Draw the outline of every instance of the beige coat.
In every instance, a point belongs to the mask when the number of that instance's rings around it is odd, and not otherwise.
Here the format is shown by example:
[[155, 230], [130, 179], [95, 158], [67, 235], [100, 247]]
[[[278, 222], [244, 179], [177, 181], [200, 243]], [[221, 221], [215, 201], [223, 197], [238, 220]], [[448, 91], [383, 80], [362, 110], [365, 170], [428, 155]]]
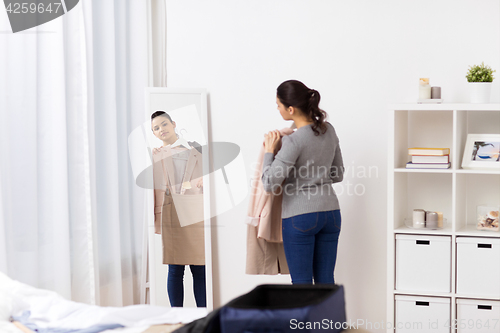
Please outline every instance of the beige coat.
[[[205, 265], [204, 239], [204, 223], [203, 221], [181, 228], [170, 190], [175, 189], [173, 184], [175, 170], [172, 157], [176, 149], [168, 146], [153, 150], [154, 205], [155, 219], [155, 233], [162, 235], [163, 253], [163, 263], [168, 264], [191, 265]], [[202, 154], [195, 149], [191, 147], [183, 179], [183, 195], [203, 194], [202, 179], [203, 175]], [[197, 207], [197, 209], [203, 209], [203, 207]]]
[[[263, 158], [265, 153], [264, 144], [262, 144], [259, 154], [251, 183], [251, 191], [248, 209], [247, 224], [247, 247], [246, 274], [265, 274], [269, 275], [282, 274], [289, 274], [289, 272], [283, 247], [281, 209], [282, 201], [282, 194], [273, 196], [272, 192], [265, 192], [261, 179], [262, 175]], [[289, 128], [285, 128], [280, 131], [282, 135], [288, 135], [293, 133], [294, 124]]]

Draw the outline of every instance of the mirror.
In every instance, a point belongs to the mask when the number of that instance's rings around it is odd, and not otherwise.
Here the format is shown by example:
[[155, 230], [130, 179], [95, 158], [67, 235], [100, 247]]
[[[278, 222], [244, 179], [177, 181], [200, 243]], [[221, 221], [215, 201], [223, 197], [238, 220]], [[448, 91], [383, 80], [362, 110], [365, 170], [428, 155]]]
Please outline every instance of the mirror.
[[213, 309], [210, 226], [210, 211], [209, 154], [207, 116], [207, 93], [203, 89], [146, 88], [145, 121], [141, 129], [136, 130], [129, 136], [129, 146], [130, 154], [133, 158], [132, 166], [137, 185], [146, 189], [145, 216], [147, 223], [147, 245], [148, 261], [146, 290], [149, 290], [149, 301], [151, 305], [166, 306], [205, 307], [209, 310]]

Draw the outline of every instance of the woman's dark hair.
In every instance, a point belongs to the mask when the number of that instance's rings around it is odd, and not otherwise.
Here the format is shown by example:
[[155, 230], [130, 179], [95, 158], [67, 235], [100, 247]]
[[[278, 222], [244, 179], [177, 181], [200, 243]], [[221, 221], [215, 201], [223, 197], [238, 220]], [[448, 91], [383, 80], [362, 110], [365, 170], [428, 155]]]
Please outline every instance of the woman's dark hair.
[[165, 112], [160, 110], [156, 111], [151, 115], [151, 121], [155, 118], [159, 116], [166, 116], [170, 121], [171, 123], [172, 121], [172, 120], [170, 116]]
[[313, 89], [310, 89], [301, 82], [296, 80], [288, 80], [279, 85], [277, 89], [277, 97], [286, 108], [292, 106], [298, 108], [304, 113], [304, 115], [310, 118], [314, 121], [312, 128], [316, 136], [319, 135], [318, 127], [324, 133], [326, 132], [327, 128], [325, 121], [327, 113], [319, 108], [320, 96], [319, 92]]

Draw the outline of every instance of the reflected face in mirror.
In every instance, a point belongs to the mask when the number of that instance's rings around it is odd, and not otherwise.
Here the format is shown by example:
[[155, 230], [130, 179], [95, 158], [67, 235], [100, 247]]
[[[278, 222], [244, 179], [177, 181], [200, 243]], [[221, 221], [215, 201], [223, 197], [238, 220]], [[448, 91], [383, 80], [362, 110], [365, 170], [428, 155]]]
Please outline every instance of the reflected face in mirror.
[[175, 131], [176, 123], [171, 121], [165, 116], [157, 116], [152, 121], [152, 127], [153, 133], [158, 139], [162, 140], [164, 144], [171, 144], [175, 142], [177, 138]]

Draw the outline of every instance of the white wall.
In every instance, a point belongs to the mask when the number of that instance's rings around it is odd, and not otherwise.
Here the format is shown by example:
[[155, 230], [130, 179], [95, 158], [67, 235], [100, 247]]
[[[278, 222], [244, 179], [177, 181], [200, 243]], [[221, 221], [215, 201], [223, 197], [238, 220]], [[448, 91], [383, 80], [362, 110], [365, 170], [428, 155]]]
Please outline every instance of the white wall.
[[[276, 109], [275, 96], [276, 87], [285, 79], [299, 79], [322, 94], [321, 107], [328, 112], [339, 136], [346, 167], [350, 167], [343, 184], [344, 193], [339, 193], [343, 219], [335, 281], [345, 286], [348, 319], [364, 319], [373, 323], [385, 320], [386, 264], [386, 207], [387, 113], [390, 103], [415, 102], [418, 95], [418, 78], [429, 77], [432, 86], [441, 86], [444, 102], [468, 102], [468, 89], [465, 77], [468, 66], [484, 62], [497, 70], [496, 77], [500, 78], [500, 6], [498, 0], [340, 1], [330, 0], [174, 1], [167, 1], [167, 85], [171, 87], [207, 87], [209, 94], [209, 115], [212, 141], [232, 141], [240, 146], [247, 168], [248, 179], [264, 133], [270, 130], [287, 126]], [[248, 199], [235, 208], [215, 218], [214, 263], [215, 300], [219, 306], [262, 283], [289, 283], [289, 276], [254, 276], [245, 274], [246, 228], [244, 224]], [[493, 85], [492, 102], [500, 102], [500, 86], [498, 78]], [[355, 184], [359, 195], [354, 194]]]

